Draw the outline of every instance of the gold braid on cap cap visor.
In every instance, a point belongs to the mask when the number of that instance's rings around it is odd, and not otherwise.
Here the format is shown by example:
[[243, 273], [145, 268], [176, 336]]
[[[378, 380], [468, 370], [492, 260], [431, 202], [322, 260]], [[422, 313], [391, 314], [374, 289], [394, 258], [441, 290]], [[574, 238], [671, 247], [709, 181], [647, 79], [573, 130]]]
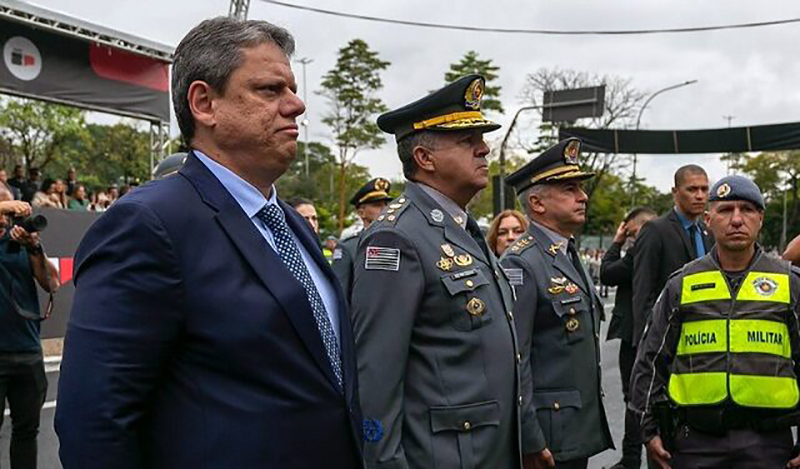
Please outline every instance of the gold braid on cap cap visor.
[[384, 191], [373, 191], [366, 194], [358, 200], [358, 203], [362, 203], [369, 199], [374, 197], [379, 196], [383, 198], [389, 198], [388, 194]]
[[530, 181], [531, 183], [535, 183], [547, 178], [554, 176], [561, 175], [562, 173], [575, 172], [575, 171], [580, 172], [580, 167], [576, 165], [565, 165], [544, 172], [536, 175]]
[[456, 127], [467, 124], [472, 124], [476, 122], [492, 123], [485, 119], [480, 111], [466, 111], [464, 112], [457, 112], [429, 119], [414, 123], [413, 126], [414, 130], [420, 130], [437, 126], [442, 126], [442, 124], [449, 124], [444, 127]]

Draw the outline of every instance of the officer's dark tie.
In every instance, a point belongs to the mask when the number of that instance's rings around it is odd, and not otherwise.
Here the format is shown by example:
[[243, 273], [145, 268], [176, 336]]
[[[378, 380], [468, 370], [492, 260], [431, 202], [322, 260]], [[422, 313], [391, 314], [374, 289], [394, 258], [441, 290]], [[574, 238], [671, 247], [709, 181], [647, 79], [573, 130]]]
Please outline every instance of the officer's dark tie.
[[689, 238], [690, 238], [694, 256], [697, 258], [701, 257], [705, 255], [705, 247], [702, 243], [702, 239], [699, 228], [695, 222], [689, 226], [688, 230]]
[[487, 259], [491, 259], [490, 255], [491, 253], [489, 250], [484, 237], [476, 221], [472, 216], [468, 216], [465, 229], [471, 236], [476, 242], [483, 252]]
[[580, 276], [581, 280], [583, 281], [584, 287], [588, 289], [590, 285], [587, 279], [577, 251], [574, 238], [570, 238], [568, 242], [567, 249], [568, 256], [570, 259], [574, 267]]

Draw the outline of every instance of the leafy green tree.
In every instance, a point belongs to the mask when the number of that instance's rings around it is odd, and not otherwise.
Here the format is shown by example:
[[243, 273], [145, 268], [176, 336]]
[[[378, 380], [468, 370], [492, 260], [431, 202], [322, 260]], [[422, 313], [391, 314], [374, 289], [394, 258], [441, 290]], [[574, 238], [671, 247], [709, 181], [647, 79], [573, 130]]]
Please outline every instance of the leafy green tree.
[[486, 79], [486, 83], [484, 91], [484, 98], [482, 102], [482, 109], [504, 113], [504, 109], [499, 98], [500, 96], [501, 87], [497, 85], [491, 85], [498, 77], [499, 66], [494, 65], [491, 59], [485, 60], [481, 60], [476, 51], [468, 51], [459, 62], [450, 65], [450, 70], [445, 73], [445, 82], [449, 83], [463, 76], [471, 74], [480, 74]]
[[14, 98], [0, 99], [0, 133], [14, 154], [14, 162], [21, 162], [27, 167], [35, 166], [44, 169], [59, 157], [70, 157], [66, 153], [69, 147], [66, 143], [84, 137], [84, 113], [76, 108], [33, 100]]
[[329, 109], [321, 121], [330, 127], [338, 153], [337, 158], [339, 191], [338, 224], [339, 232], [344, 228], [347, 194], [348, 169], [359, 151], [363, 149], [374, 149], [380, 147], [386, 140], [375, 122], [375, 115], [388, 109], [376, 95], [382, 87], [380, 72], [391, 64], [380, 59], [377, 52], [371, 50], [366, 42], [360, 39], [355, 39], [339, 50], [337, 62], [333, 68], [324, 75], [319, 94], [329, 101]]
[[[287, 200], [297, 197], [301, 197], [312, 201], [318, 213], [321, 236], [334, 235], [338, 234], [341, 230], [338, 226], [338, 217], [340, 176], [336, 159], [330, 148], [320, 142], [310, 142], [306, 148], [305, 142], [298, 142], [298, 156], [289, 168], [276, 183], [277, 191], [282, 199]], [[347, 199], [370, 178], [368, 169], [355, 163], [350, 163], [345, 178], [344, 185]], [[305, 168], [306, 154], [308, 158], [309, 174], [307, 178]], [[344, 219], [346, 220], [353, 218], [352, 213]]]

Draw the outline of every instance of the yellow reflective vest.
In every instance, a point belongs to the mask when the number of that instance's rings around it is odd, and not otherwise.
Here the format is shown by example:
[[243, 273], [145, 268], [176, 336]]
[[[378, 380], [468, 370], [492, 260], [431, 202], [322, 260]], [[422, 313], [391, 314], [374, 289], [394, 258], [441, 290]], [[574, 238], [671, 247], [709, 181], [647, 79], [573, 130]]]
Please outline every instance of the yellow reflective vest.
[[683, 406], [720, 404], [728, 400], [740, 406], [752, 408], [786, 409], [796, 407], [799, 397], [797, 379], [794, 373], [788, 324], [795, 317], [792, 310], [793, 300], [790, 285], [790, 266], [788, 262], [766, 256], [760, 253], [736, 291], [732, 291], [724, 274], [709, 256], [687, 265], [682, 272], [679, 313], [682, 320], [680, 340], [670, 371], [668, 394], [674, 403]]

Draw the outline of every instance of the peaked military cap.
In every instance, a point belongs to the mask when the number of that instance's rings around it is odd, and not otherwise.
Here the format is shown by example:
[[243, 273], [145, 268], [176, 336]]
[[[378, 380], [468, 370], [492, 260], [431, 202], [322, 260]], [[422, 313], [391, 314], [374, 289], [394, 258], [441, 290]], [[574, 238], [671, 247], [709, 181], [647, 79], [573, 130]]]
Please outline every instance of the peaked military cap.
[[440, 89], [414, 102], [392, 111], [385, 113], [378, 117], [377, 123], [380, 129], [388, 133], [394, 134], [397, 141], [418, 131], [430, 130], [439, 131], [450, 131], [468, 129], [483, 129], [487, 132], [499, 129], [500, 125], [485, 118], [481, 112], [481, 103], [485, 86], [485, 80], [481, 75], [473, 74], [462, 77]]
[[389, 194], [391, 183], [386, 179], [380, 177], [371, 180], [359, 189], [350, 200], [351, 204], [357, 207], [362, 204], [366, 203], [391, 200], [392, 198]]
[[722, 201], [728, 201], [741, 200], [750, 202], [757, 206], [761, 211], [765, 209], [764, 199], [758, 186], [752, 180], [740, 175], [733, 175], [724, 177], [715, 183], [711, 189], [709, 197], [709, 202]]
[[533, 185], [544, 183], [576, 179], [584, 180], [594, 177], [595, 173], [581, 171], [579, 163], [581, 141], [576, 138], [568, 138], [549, 148], [505, 179], [506, 184], [513, 186], [518, 194]]

